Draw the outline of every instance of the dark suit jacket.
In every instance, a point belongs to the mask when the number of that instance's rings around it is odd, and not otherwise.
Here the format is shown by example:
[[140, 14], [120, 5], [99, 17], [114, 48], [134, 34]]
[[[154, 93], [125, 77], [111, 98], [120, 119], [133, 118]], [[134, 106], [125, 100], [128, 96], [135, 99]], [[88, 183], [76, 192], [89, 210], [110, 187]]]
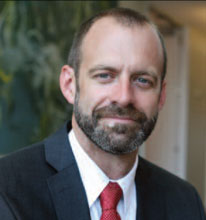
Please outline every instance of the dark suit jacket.
[[[7, 220], [19, 219], [24, 220], [52, 220], [56, 219], [63, 220], [90, 220], [89, 209], [85, 192], [80, 176], [79, 171], [67, 137], [70, 124], [65, 126], [43, 142], [34, 145], [18, 152], [12, 154], [0, 160], [0, 220]], [[137, 220], [206, 220], [202, 204], [196, 191], [191, 185], [158, 167], [141, 158], [140, 158], [135, 180], [136, 182], [138, 203], [137, 216]]]

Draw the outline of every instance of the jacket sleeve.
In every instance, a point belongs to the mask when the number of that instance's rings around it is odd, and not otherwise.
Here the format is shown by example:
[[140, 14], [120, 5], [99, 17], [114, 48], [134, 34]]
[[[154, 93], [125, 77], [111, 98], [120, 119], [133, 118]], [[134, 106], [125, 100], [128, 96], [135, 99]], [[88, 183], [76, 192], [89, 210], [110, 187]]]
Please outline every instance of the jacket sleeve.
[[5, 220], [3, 219], [8, 220], [15, 220], [17, 219], [14, 215], [12, 211], [9, 206], [9, 205], [5, 200], [1, 194], [0, 195], [0, 219]]

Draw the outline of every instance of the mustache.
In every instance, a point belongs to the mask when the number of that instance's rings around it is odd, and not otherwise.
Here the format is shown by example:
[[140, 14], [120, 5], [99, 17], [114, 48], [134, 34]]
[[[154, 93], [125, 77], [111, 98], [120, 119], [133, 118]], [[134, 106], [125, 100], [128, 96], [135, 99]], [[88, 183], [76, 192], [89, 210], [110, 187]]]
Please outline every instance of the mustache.
[[107, 117], [122, 117], [130, 119], [139, 123], [142, 123], [146, 121], [147, 119], [147, 117], [144, 112], [142, 112], [134, 107], [133, 105], [129, 105], [125, 107], [121, 107], [115, 104], [113, 104], [97, 109], [93, 112], [93, 116], [98, 120], [99, 119]]

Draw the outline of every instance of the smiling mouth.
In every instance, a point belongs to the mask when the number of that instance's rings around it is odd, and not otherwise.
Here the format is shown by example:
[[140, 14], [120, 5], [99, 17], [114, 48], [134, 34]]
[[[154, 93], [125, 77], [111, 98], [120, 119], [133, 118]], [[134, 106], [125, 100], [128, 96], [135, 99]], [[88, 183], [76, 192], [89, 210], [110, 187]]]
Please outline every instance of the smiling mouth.
[[96, 121], [100, 120], [108, 122], [109, 121], [114, 124], [135, 124], [133, 123], [139, 124], [143, 124], [146, 120], [147, 118], [145, 114], [132, 106], [127, 106], [129, 107], [122, 108], [114, 104], [112, 105], [98, 109], [97, 109], [92, 113], [94, 114], [93, 116], [96, 120]]

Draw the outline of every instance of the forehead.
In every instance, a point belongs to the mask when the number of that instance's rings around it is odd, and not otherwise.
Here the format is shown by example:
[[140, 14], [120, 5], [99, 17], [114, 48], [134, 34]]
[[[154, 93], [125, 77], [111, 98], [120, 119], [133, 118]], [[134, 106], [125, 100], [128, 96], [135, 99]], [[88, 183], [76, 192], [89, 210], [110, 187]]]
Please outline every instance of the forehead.
[[[95, 22], [86, 35], [82, 43], [81, 51], [82, 55], [82, 61], [84, 64], [87, 63], [98, 62], [99, 58], [103, 63], [102, 59], [106, 61], [125, 62], [127, 59], [127, 65], [132, 64], [140, 62], [144, 59], [144, 63], [147, 60], [158, 62], [162, 64], [163, 60], [162, 48], [161, 45], [160, 40], [156, 31], [150, 24], [144, 24], [142, 25], [138, 24], [128, 25], [122, 24], [111, 17], [105, 17]], [[131, 58], [128, 61], [128, 56]]]

